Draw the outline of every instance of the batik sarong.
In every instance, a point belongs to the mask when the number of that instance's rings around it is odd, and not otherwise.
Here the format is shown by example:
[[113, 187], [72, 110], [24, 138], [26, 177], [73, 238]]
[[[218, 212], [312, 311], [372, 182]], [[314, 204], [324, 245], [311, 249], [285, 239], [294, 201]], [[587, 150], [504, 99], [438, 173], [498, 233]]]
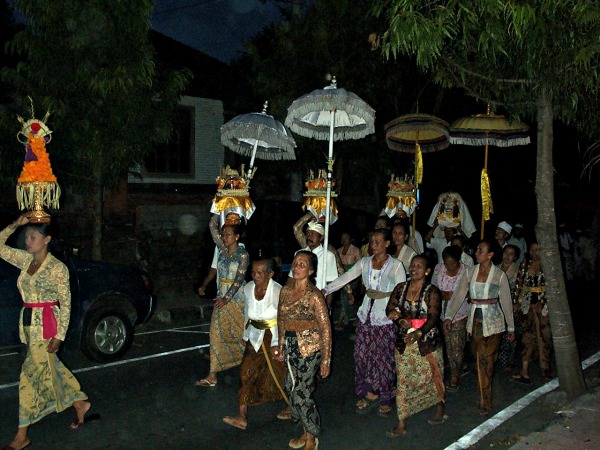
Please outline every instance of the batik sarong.
[[357, 329], [354, 353], [355, 365], [355, 383], [356, 393], [359, 398], [364, 398], [369, 391], [378, 395], [381, 405], [389, 406], [393, 403], [396, 375], [394, 356], [396, 336], [396, 325], [392, 324], [380, 326], [373, 326], [369, 322], [365, 323], [359, 322]]
[[488, 411], [492, 410], [492, 383], [495, 361], [496, 363], [502, 333], [499, 333], [484, 337], [482, 323], [480, 319], [474, 319], [471, 340], [472, 352], [476, 359], [477, 373], [477, 389], [480, 396], [481, 407]]
[[28, 345], [26, 357], [22, 366], [19, 385], [19, 427], [25, 427], [37, 422], [47, 415], [53, 412], [60, 412], [72, 406], [74, 402], [88, 399], [87, 395], [81, 391], [80, 385], [72, 373], [64, 366], [55, 353], [47, 353], [47, 347], [50, 340], [33, 342]]
[[321, 431], [320, 418], [315, 402], [312, 396], [316, 386], [316, 374], [320, 371], [321, 353], [318, 351], [305, 358], [301, 356], [296, 337], [286, 335], [284, 342], [285, 363], [287, 370], [285, 386], [286, 392], [290, 402], [292, 418], [295, 422], [301, 422], [305, 430], [315, 436], [319, 436]]
[[[247, 342], [245, 351], [240, 369], [241, 386], [238, 392], [238, 397], [239, 405], [259, 405], [284, 399], [282, 394], [270, 371], [262, 345], [257, 353], [250, 342]], [[283, 362], [274, 360], [272, 356], [269, 348], [272, 336], [270, 330], [266, 330], [263, 341], [269, 343], [266, 348], [272, 368], [281, 389], [284, 389], [285, 383], [285, 368]]]
[[397, 374], [396, 405], [398, 417], [401, 420], [409, 417], [433, 406], [444, 400], [445, 391], [443, 381], [443, 374], [444, 368], [442, 347], [440, 347], [425, 356], [420, 355], [418, 344], [415, 342], [406, 346], [403, 355], [395, 350], [395, 358]]
[[219, 372], [237, 366], [241, 363], [244, 352], [245, 343], [243, 339], [244, 311], [244, 303], [241, 301], [230, 301], [220, 308], [213, 309], [210, 327], [210, 372]]
[[542, 303], [531, 304], [528, 312], [523, 317], [522, 321], [523, 325], [522, 346], [521, 357], [523, 361], [533, 361], [537, 355], [539, 358], [540, 368], [544, 371], [550, 371], [550, 358], [552, 347], [552, 337], [549, 316], [542, 315]]
[[447, 332], [444, 327], [442, 330], [444, 334], [446, 353], [452, 379], [458, 379], [462, 371], [464, 356], [464, 351], [467, 338], [467, 332], [466, 328], [467, 318], [465, 318], [451, 323], [451, 329]]

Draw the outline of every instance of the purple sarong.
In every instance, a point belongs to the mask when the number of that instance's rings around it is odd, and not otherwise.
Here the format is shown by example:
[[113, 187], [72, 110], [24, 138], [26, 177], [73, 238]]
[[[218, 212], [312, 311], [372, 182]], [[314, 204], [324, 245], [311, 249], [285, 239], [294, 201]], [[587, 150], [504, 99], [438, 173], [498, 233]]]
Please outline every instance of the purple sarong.
[[356, 332], [354, 355], [356, 372], [355, 377], [356, 395], [362, 399], [369, 391], [379, 396], [381, 406], [391, 406], [395, 398], [395, 384], [396, 376], [394, 355], [396, 335], [396, 325], [392, 324], [380, 326], [371, 326], [369, 318], [367, 323], [359, 322]]

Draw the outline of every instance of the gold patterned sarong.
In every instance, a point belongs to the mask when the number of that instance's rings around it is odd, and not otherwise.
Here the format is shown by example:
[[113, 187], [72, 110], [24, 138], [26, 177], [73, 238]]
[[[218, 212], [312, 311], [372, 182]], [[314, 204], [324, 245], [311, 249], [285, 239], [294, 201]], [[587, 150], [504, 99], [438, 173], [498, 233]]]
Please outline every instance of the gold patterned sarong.
[[212, 315], [210, 329], [210, 372], [219, 372], [237, 366], [241, 363], [244, 352], [245, 343], [243, 339], [244, 315], [244, 303], [240, 301], [230, 301], [220, 308], [214, 308]]
[[53, 412], [60, 412], [72, 406], [74, 402], [88, 399], [87, 395], [81, 391], [80, 385], [72, 373], [64, 366], [55, 353], [47, 353], [48, 340], [34, 342], [29, 344], [26, 357], [21, 370], [19, 386], [19, 427], [25, 427], [37, 422], [47, 415]]
[[395, 351], [397, 378], [396, 403], [398, 418], [405, 419], [424, 410], [436, 405], [444, 399], [445, 394], [443, 382], [443, 373], [444, 369], [442, 348], [440, 347], [423, 357], [419, 351], [418, 344], [415, 342], [407, 346], [403, 354]]

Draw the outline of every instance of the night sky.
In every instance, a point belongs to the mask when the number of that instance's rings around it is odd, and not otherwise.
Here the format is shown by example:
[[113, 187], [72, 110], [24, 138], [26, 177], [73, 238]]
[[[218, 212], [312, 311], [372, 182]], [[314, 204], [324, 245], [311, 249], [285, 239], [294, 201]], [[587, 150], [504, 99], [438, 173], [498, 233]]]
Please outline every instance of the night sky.
[[240, 54], [244, 49], [244, 42], [251, 38], [267, 26], [282, 19], [275, 3], [271, 1], [262, 2], [258, 0], [156, 0], [155, 12], [152, 17], [152, 26], [157, 31], [224, 62], [229, 62]]

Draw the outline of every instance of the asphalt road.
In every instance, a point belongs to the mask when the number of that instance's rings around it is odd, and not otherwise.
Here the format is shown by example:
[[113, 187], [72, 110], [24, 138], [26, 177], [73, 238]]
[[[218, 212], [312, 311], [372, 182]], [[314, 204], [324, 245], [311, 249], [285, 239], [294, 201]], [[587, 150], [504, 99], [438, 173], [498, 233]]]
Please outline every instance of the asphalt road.
[[[133, 347], [123, 360], [113, 364], [103, 365], [96, 364], [73, 352], [65, 352], [61, 357], [75, 373], [93, 404], [91, 412], [101, 416], [75, 432], [67, 426], [74, 414], [72, 409], [59, 414], [51, 414], [30, 428], [32, 448], [55, 449], [155, 449], [162, 448], [189, 449], [285, 449], [290, 438], [300, 434], [301, 429], [290, 421], [281, 421], [274, 418], [284, 403], [265, 405], [249, 409], [249, 427], [244, 432], [228, 426], [222, 422], [223, 415], [234, 415], [237, 409], [238, 370], [232, 369], [219, 375], [219, 385], [214, 388], [199, 388], [194, 386], [194, 381], [208, 372], [208, 362], [201, 354], [208, 345], [208, 325], [195, 323], [188, 327], [160, 330], [151, 325], [138, 330]], [[380, 418], [374, 412], [366, 416], [354, 415], [355, 398], [353, 384], [352, 342], [348, 339], [351, 330], [334, 331], [334, 353], [331, 378], [319, 381], [316, 397], [322, 418], [323, 433], [320, 448], [331, 449], [445, 448], [482, 423], [474, 405], [477, 399], [473, 372], [463, 378], [458, 392], [447, 394], [447, 412], [450, 421], [434, 427], [426, 423], [431, 411], [423, 412], [408, 420], [408, 435], [394, 439], [386, 438], [385, 431], [395, 425], [395, 418]], [[557, 396], [551, 394], [541, 398], [508, 420], [477, 443], [473, 448], [507, 447], [521, 435], [540, 429], [552, 419], [559, 405]], [[22, 358], [21, 354], [0, 354], [0, 435], [2, 444], [9, 442], [14, 433], [17, 422], [18, 395], [17, 382]], [[526, 386], [510, 382], [510, 374], [499, 370], [494, 380], [494, 414], [543, 385], [538, 368], [534, 365], [531, 372], [533, 384]], [[587, 314], [576, 315], [576, 325], [582, 332], [583, 359], [590, 356], [599, 342], [594, 320]], [[597, 383], [600, 365], [596, 364], [585, 372], [589, 383]]]

